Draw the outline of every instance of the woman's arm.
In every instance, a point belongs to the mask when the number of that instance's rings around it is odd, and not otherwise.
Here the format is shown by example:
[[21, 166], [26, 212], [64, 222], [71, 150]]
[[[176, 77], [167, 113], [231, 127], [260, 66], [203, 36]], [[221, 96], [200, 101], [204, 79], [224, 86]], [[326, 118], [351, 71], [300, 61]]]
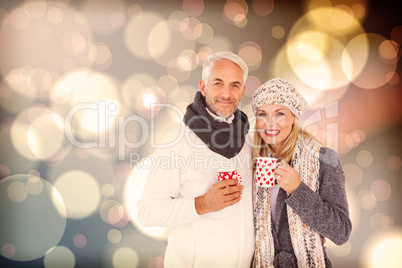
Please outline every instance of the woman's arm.
[[352, 227], [351, 221], [349, 217], [349, 213], [345, 187], [345, 179], [343, 170], [336, 152], [328, 148], [322, 148], [320, 152], [320, 171], [319, 176], [320, 184], [318, 193], [313, 192], [305, 183], [301, 183], [299, 187], [289, 197], [286, 202], [302, 219], [307, 224], [317, 232], [333, 241], [335, 244], [340, 245], [348, 241]]

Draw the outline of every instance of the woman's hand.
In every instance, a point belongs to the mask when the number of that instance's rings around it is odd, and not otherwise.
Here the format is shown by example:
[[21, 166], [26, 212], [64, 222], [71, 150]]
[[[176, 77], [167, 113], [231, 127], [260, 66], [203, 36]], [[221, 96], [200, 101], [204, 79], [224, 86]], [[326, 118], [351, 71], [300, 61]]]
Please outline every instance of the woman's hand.
[[277, 181], [277, 184], [288, 193], [291, 194], [298, 188], [301, 183], [301, 180], [299, 175], [297, 171], [289, 165], [287, 164], [285, 160], [282, 159], [279, 165], [275, 170], [275, 177]]

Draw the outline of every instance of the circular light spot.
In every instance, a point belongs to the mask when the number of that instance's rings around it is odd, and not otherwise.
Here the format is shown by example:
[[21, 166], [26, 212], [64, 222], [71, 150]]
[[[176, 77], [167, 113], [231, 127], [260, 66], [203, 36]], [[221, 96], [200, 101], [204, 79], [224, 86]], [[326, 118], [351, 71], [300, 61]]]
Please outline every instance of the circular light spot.
[[360, 203], [363, 209], [368, 210], [374, 210], [377, 204], [377, 200], [376, 200], [374, 195], [372, 192], [365, 190], [364, 190], [359, 193], [360, 201]]
[[261, 16], [266, 16], [272, 13], [272, 12], [274, 8], [274, 0], [253, 0], [252, 5], [253, 9], [255, 13]]
[[36, 0], [34, 1], [25, 1], [24, 4], [24, 10], [33, 18], [39, 18], [43, 16], [46, 12], [47, 8], [47, 5], [45, 0]]
[[381, 42], [378, 48], [379, 55], [384, 62], [387, 63], [396, 63], [398, 60], [398, 54], [400, 53], [400, 49], [396, 42], [395, 42], [391, 40], [386, 40], [382, 42]]
[[359, 166], [364, 167], [368, 167], [372, 165], [373, 161], [373, 157], [371, 153], [365, 150], [361, 150], [363, 151], [358, 152], [356, 156], [356, 161]]
[[130, 217], [131, 222], [142, 232], [147, 235], [157, 239], [162, 240], [166, 239], [167, 235], [168, 228], [160, 227], [145, 227], [141, 226], [138, 220], [137, 216], [138, 208], [137, 204], [139, 199], [142, 194], [151, 164], [146, 162], [147, 158], [143, 158], [133, 169], [131, 173], [129, 178], [127, 179], [124, 191], [124, 203], [126, 207]]
[[62, 22], [64, 18], [64, 14], [62, 10], [56, 7], [51, 7], [53, 8], [48, 9], [47, 14], [47, 18], [50, 23], [54, 24], [58, 24]]
[[202, 14], [204, 10], [204, 5], [203, 0], [183, 0], [183, 11], [189, 15], [189, 16], [196, 17]]
[[207, 44], [213, 39], [214, 35], [214, 31], [212, 27], [209, 24], [203, 23], [199, 24], [194, 28], [195, 33], [196, 32], [200, 32], [198, 35], [198, 37], [196, 39], [197, 42], [201, 44]]
[[113, 185], [110, 184], [106, 184], [102, 186], [102, 194], [106, 197], [111, 197], [114, 193], [114, 189]]
[[11, 11], [11, 12], [9, 16], [9, 21], [12, 27], [18, 30], [23, 30], [27, 28], [31, 25], [31, 17], [27, 14], [23, 8], [19, 7], [18, 7]]
[[97, 65], [97, 67], [100, 67], [100, 69], [104, 69], [108, 68], [111, 64], [112, 60], [112, 56], [111, 52], [109, 48], [106, 44], [100, 43], [92, 45], [89, 51], [89, 57], [90, 61]]
[[73, 237], [73, 242], [75, 246], [79, 248], [83, 248], [86, 245], [87, 241], [86, 237], [82, 234], [78, 234]]
[[[390, 78], [387, 73], [396, 71], [397, 64], [395, 60], [389, 61], [384, 60], [384, 59], [379, 52], [381, 44], [385, 44], [383, 51], [388, 51], [382, 53], [388, 57], [393, 57], [389, 55], [394, 52], [388, 52], [394, 50], [389, 42], [384, 43], [387, 39], [377, 34], [368, 33], [370, 34], [361, 34], [352, 39], [345, 48], [345, 52], [342, 58], [342, 64], [346, 74], [351, 82], [362, 88], [371, 89], [380, 87], [387, 83]], [[387, 48], [391, 46], [391, 50]]]
[[383, 201], [381, 202], [388, 200], [391, 194], [391, 188], [388, 182], [387, 182], [383, 180], [377, 180], [373, 182], [370, 188], [371, 192], [375, 195], [377, 201]]
[[10, 92], [10, 97], [12, 93], [16, 93], [27, 99], [33, 99], [36, 97], [37, 93], [37, 88], [32, 78], [32, 74], [31, 76], [30, 71], [28, 68], [24, 68], [20, 69], [14, 69], [10, 71], [7, 75], [5, 79], [5, 82], [8, 87], [8, 90], [12, 90]]
[[352, 9], [352, 11], [354, 15], [357, 19], [362, 20], [365, 16], [367, 14], [366, 9], [362, 4], [354, 4], [351, 9]]
[[114, 207], [116, 207], [120, 206], [120, 203], [114, 200], [106, 200], [100, 207], [100, 215], [103, 221], [109, 224], [113, 224], [110, 221], [109, 215], [109, 211]]
[[8, 22], [9, 18], [9, 13], [6, 9], [0, 8], [0, 26], [4, 25]]
[[352, 164], [348, 164], [343, 167], [343, 168], [345, 175], [346, 181], [346, 185], [350, 187], [354, 187], [359, 186], [363, 179], [363, 173], [360, 167], [356, 165]]
[[7, 188], [7, 193], [10, 200], [14, 202], [21, 202], [25, 200], [28, 194], [28, 192], [27, 188], [25, 184], [19, 181], [15, 181], [15, 182], [10, 183]]
[[278, 39], [278, 40], [283, 38], [285, 34], [285, 31], [283, 27], [278, 25], [276, 26], [274, 26], [271, 31], [272, 36], [274, 39]]
[[11, 258], [15, 255], [16, 251], [15, 247], [14, 246], [14, 245], [7, 243], [8, 244], [4, 244], [1, 251], [1, 255], [7, 258]]
[[27, 159], [36, 160], [48, 160], [55, 159], [56, 156], [62, 156], [64, 147], [70, 145], [65, 143], [64, 127], [64, 123], [60, 116], [42, 104], [35, 104], [27, 109], [23, 110], [16, 118], [11, 128], [11, 139], [14, 146], [19, 153]]
[[44, 188], [43, 182], [42, 181], [39, 176], [40, 175], [35, 175], [33, 176], [31, 175], [28, 180], [26, 185], [28, 192], [32, 195], [37, 195], [41, 194]]
[[361, 261], [363, 266], [371, 268], [378, 267], [399, 267], [402, 262], [402, 255], [399, 253], [402, 252], [402, 233], [399, 228], [385, 233], [381, 233], [381, 234], [371, 238], [366, 244], [365, 248], [361, 252]]
[[179, 84], [177, 80], [172, 76], [167, 75], [160, 77], [157, 82], [157, 87], [158, 87], [164, 90], [164, 91], [168, 97], [171, 97], [177, 94], [179, 88]]
[[110, 208], [107, 214], [108, 220], [109, 223], [114, 226], [119, 228], [123, 227], [128, 223], [129, 219], [128, 215], [123, 206], [119, 204], [120, 205], [116, 205]]
[[386, 74], [386, 79], [388, 82], [388, 84], [393, 85], [397, 85], [399, 82], [400, 78], [398, 73], [393, 71], [390, 72]]
[[110, 25], [114, 28], [121, 28], [125, 25], [126, 21], [126, 18], [122, 12], [115, 12], [110, 15]]
[[97, 181], [89, 174], [85, 172], [77, 170], [73, 170], [65, 173], [60, 176], [56, 181], [54, 185], [59, 192], [66, 204], [69, 218], [76, 219], [82, 219], [88, 217], [93, 214], [99, 205], [100, 199], [100, 190]]
[[251, 76], [249, 75], [245, 83], [246, 87], [245, 91], [245, 95], [251, 97], [254, 92], [254, 90], [260, 86], [261, 85], [261, 81], [255, 76]]
[[128, 14], [130, 18], [135, 19], [137, 19], [141, 17], [143, 13], [143, 10], [141, 6], [137, 4], [134, 4], [130, 5], [127, 11]]
[[158, 58], [166, 52], [169, 46], [172, 41], [172, 34], [167, 21], [161, 21], [153, 27], [149, 33], [148, 39], [148, 43], [147, 45], [149, 53], [152, 58]]
[[373, 230], [377, 232], [383, 232], [390, 229], [393, 225], [393, 219], [381, 213], [376, 213], [372, 215], [370, 219], [370, 226], [372, 229]]
[[397, 156], [392, 156], [388, 158], [387, 164], [388, 168], [392, 170], [397, 171], [401, 168], [402, 164], [401, 158]]
[[223, 11], [223, 17], [225, 21], [229, 24], [233, 25], [237, 25], [239, 24], [245, 19], [248, 12], [248, 7], [246, 2], [238, 1], [232, 0], [234, 1], [227, 1], [225, 4]]
[[111, 2], [107, 0], [84, 0], [81, 6], [81, 10], [87, 15], [87, 20], [90, 25], [92, 29], [99, 33], [105, 34], [114, 32], [124, 26], [126, 21], [126, 18], [124, 14], [127, 14], [127, 6], [124, 0], [115, 0]]
[[9, 176], [10, 176], [10, 169], [5, 165], [0, 165], [0, 180]]
[[364, 141], [366, 137], [366, 135], [364, 131], [360, 129], [356, 130], [355, 129], [354, 133], [357, 134], [360, 143]]
[[191, 17], [185, 17], [180, 23], [180, 32], [183, 37], [188, 40], [195, 40], [200, 37], [201, 34], [203, 29], [198, 27], [203, 25], [201, 23], [198, 19]]
[[39, 159], [43, 160], [47, 160], [51, 158], [61, 150], [63, 146], [65, 141], [64, 124], [63, 119], [58, 115], [49, 111], [49, 112], [37, 118], [33, 121], [28, 129], [27, 133], [27, 137], [28, 145], [33, 154]]
[[[162, 33], [157, 29], [166, 29], [163, 22], [163, 18], [156, 13], [144, 12], [141, 17], [135, 19], [131, 19], [127, 24], [125, 28], [124, 37], [124, 42], [130, 53], [137, 57], [141, 59], [148, 59], [152, 58], [150, 48], [149, 50], [148, 43], [149, 37], [155, 26], [159, 25], [155, 31], [154, 38], [157, 38], [157, 33]], [[154, 55], [158, 55], [164, 51], [156, 48], [155, 47], [153, 51]], [[163, 32], [162, 39], [164, 40], [170, 36]], [[164, 49], [166, 44], [160, 44]]]
[[[1, 255], [10, 259], [18, 261], [27, 261], [36, 259], [45, 255], [47, 251], [58, 244], [64, 233], [66, 225], [65, 208], [63, 200], [56, 198], [59, 196], [57, 190], [46, 180], [40, 179], [43, 190], [37, 193], [32, 194], [27, 190], [31, 188], [32, 179], [32, 175], [18, 174], [0, 180], [0, 219], [0, 245], [2, 245]], [[17, 199], [17, 203], [10, 198]]]
[[247, 42], [242, 43], [239, 48], [238, 55], [246, 62], [250, 69], [251, 70], [256, 70], [260, 66], [262, 58], [262, 52], [261, 48], [257, 43], [249, 41], [245, 41]]
[[62, 246], [56, 246], [47, 253], [44, 258], [44, 267], [47, 268], [56, 267], [60, 267], [61, 263], [63, 267], [67, 268], [71, 267], [71, 268], [75, 267], [75, 257], [71, 250], [66, 247]]
[[111, 229], [107, 234], [108, 241], [111, 243], [116, 244], [120, 242], [122, 237], [122, 235], [120, 231], [116, 229]]
[[117, 249], [114, 253], [112, 259], [113, 266], [117, 268], [130, 267], [137, 267], [139, 260], [137, 253], [131, 248], [125, 247], [124, 247]]

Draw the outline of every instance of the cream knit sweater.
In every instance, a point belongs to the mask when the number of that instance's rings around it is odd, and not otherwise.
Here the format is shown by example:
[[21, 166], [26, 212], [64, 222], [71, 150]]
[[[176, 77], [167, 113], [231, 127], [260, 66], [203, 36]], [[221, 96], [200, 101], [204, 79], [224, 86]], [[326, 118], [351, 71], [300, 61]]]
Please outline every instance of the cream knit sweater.
[[[156, 173], [150, 172], [144, 189], [143, 195], [138, 204], [138, 220], [144, 226], [159, 226], [170, 227], [167, 250], [165, 256], [165, 267], [250, 267], [254, 250], [254, 234], [252, 196], [251, 141], [246, 141], [241, 151], [235, 157], [228, 159], [212, 151], [185, 125], [181, 125], [181, 127], [170, 134], [161, 144], [171, 142], [175, 144], [164, 149], [157, 150], [154, 159], [174, 159], [171, 164], [158, 168]], [[230, 168], [236, 168], [241, 176], [244, 187], [241, 201], [234, 205], [217, 212], [209, 213], [200, 216], [195, 212], [194, 198], [203, 195], [217, 180], [216, 171]]]

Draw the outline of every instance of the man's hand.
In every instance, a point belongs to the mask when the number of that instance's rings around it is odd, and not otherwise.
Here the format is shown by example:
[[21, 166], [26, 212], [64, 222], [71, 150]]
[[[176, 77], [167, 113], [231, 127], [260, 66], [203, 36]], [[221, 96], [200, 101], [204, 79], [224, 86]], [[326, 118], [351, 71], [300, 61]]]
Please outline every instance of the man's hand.
[[231, 179], [229, 180], [224, 180], [216, 183], [212, 185], [210, 189], [202, 196], [195, 198], [195, 208], [198, 214], [202, 215], [206, 213], [218, 211], [224, 208], [235, 204], [241, 200], [241, 196], [244, 185], [237, 185], [239, 180], [235, 179]]

